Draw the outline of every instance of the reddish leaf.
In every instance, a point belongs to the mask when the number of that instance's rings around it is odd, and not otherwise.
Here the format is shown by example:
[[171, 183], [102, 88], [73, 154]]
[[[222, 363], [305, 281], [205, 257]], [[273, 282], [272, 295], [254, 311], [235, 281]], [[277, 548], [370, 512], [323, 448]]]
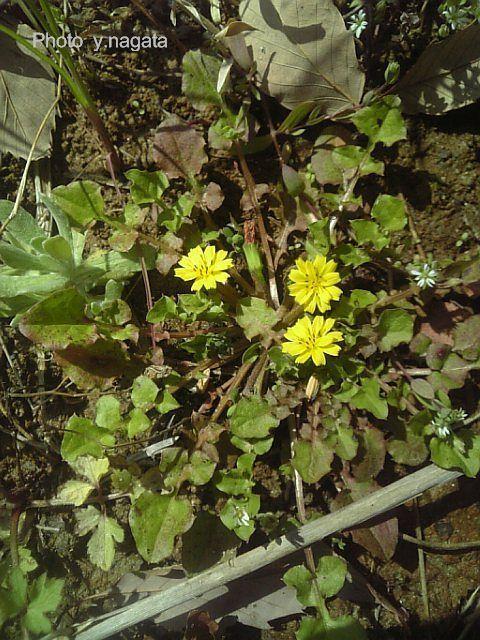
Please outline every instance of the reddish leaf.
[[153, 157], [158, 168], [164, 171], [169, 178], [189, 178], [198, 174], [208, 158], [204, 150], [205, 142], [202, 135], [176, 115], [169, 115], [158, 129], [154, 137], [154, 146]]
[[192, 610], [189, 614], [184, 638], [187, 640], [211, 640], [216, 638], [219, 626], [215, 621], [211, 619], [209, 613], [205, 611]]

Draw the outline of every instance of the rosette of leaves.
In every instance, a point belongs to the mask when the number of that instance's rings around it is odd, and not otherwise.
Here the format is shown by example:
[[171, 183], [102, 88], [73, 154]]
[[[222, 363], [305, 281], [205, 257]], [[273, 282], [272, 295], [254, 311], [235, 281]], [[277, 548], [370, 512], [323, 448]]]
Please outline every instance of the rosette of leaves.
[[[29, 213], [20, 208], [7, 226], [0, 244], [0, 258], [3, 263], [0, 267], [0, 316], [7, 317], [21, 314], [53, 293], [73, 286], [82, 297], [95, 287], [106, 284], [109, 280], [124, 281], [141, 268], [137, 252], [96, 251], [85, 257], [86, 234], [72, 227], [69, 218], [54, 199], [44, 198], [59, 230], [56, 235], [48, 236]], [[80, 208], [87, 214], [85, 204], [95, 211], [94, 220], [103, 213], [103, 200], [98, 186], [91, 183], [85, 183], [77, 191], [84, 196], [73, 201], [71, 208]], [[0, 221], [4, 222], [12, 212], [13, 202], [0, 201]], [[149, 267], [153, 266], [153, 256], [150, 251], [145, 253]]]

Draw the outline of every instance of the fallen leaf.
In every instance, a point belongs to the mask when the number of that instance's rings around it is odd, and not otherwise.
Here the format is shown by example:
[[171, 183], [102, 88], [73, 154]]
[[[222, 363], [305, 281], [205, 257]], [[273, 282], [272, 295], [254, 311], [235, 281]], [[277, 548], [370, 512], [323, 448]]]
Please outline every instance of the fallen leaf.
[[208, 159], [204, 149], [205, 143], [203, 136], [177, 115], [169, 115], [163, 122], [155, 134], [153, 143], [154, 147], [153, 158], [158, 168], [163, 171], [170, 178], [179, 178], [190, 179], [198, 174]]

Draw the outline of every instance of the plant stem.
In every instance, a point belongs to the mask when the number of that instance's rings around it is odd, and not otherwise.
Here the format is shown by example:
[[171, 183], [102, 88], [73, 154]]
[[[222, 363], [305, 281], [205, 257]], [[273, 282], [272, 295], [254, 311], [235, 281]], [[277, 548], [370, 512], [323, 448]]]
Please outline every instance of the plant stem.
[[22, 507], [16, 506], [13, 511], [11, 516], [10, 525], [10, 541], [11, 563], [13, 567], [17, 567], [19, 564], [18, 536], [19, 528], [19, 522], [22, 511]]
[[239, 159], [240, 165], [246, 184], [252, 204], [256, 213], [258, 226], [263, 250], [266, 258], [269, 284], [269, 289], [271, 301], [276, 310], [280, 305], [277, 284], [276, 284], [274, 263], [268, 241], [267, 233], [255, 189], [256, 185], [245, 158], [241, 145], [236, 140], [235, 147]]

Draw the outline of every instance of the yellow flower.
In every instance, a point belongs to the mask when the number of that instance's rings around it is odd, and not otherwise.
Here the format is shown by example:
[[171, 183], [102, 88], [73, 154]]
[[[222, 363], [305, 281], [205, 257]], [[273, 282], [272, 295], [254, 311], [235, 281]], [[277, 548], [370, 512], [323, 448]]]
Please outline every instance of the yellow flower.
[[342, 332], [338, 331], [331, 331], [335, 323], [334, 319], [326, 319], [322, 316], [316, 316], [312, 321], [310, 317], [304, 316], [285, 332], [284, 338], [289, 342], [282, 343], [282, 351], [295, 357], [297, 363], [304, 363], [311, 357], [316, 366], [325, 365], [326, 361], [325, 355], [338, 356], [341, 347], [336, 343], [343, 340]]
[[206, 289], [215, 289], [218, 282], [225, 284], [229, 276], [227, 272], [233, 265], [233, 260], [227, 257], [227, 252], [223, 250], [217, 251], [214, 246], [207, 246], [204, 251], [200, 246], [192, 248], [179, 262], [180, 267], [175, 269], [175, 275], [185, 281], [194, 280], [191, 287], [192, 291], [199, 291], [203, 287]]
[[292, 282], [289, 286], [289, 291], [294, 297], [297, 303], [302, 305], [308, 313], [313, 313], [317, 308], [322, 313], [330, 309], [330, 300], [339, 300], [342, 290], [334, 285], [340, 281], [340, 275], [335, 271], [337, 264], [331, 260], [327, 261], [324, 256], [318, 256], [312, 261], [305, 261], [301, 259], [296, 260], [297, 269], [293, 269], [290, 273], [290, 278]]

